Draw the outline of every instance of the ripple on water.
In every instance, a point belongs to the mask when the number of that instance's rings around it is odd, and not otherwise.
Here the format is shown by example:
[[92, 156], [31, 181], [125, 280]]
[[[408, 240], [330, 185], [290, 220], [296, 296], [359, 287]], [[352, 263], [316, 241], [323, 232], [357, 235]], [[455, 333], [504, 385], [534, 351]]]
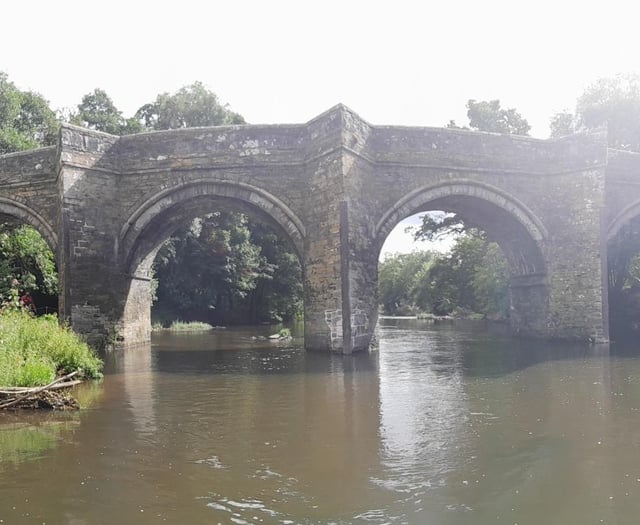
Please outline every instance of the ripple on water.
[[196, 464], [202, 464], [210, 466], [213, 468], [218, 469], [227, 469], [228, 467], [221, 463], [221, 462], [217, 456], [212, 456], [212, 457], [195, 461]]

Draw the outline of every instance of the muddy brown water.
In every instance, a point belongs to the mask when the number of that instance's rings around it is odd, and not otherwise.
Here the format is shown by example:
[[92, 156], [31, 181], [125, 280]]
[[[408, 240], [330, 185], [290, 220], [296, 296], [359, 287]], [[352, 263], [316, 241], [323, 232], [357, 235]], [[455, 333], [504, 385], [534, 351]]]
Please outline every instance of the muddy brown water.
[[0, 523], [5, 524], [218, 524], [512, 524], [634, 524], [640, 522], [640, 353], [634, 347], [608, 353], [587, 346], [519, 341], [478, 323], [436, 325], [414, 320], [381, 319], [378, 352], [346, 358], [302, 351], [300, 338], [284, 344], [252, 338], [270, 333], [268, 328], [236, 329], [197, 335], [158, 335], [150, 346], [115, 353], [108, 358], [108, 374], [101, 383], [82, 386], [76, 393], [86, 408], [77, 413], [0, 414]]

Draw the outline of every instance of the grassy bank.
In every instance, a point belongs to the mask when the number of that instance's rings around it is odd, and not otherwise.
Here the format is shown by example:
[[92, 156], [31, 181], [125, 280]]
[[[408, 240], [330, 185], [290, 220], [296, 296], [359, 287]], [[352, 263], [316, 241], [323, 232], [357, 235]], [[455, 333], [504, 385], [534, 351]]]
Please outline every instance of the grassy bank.
[[51, 316], [35, 317], [27, 311], [19, 309], [5, 309], [0, 315], [0, 386], [39, 386], [48, 384], [58, 375], [82, 369], [82, 376], [86, 378], [95, 378], [101, 376], [102, 362], [88, 346], [77, 335], [67, 328], [59, 326], [57, 318]]

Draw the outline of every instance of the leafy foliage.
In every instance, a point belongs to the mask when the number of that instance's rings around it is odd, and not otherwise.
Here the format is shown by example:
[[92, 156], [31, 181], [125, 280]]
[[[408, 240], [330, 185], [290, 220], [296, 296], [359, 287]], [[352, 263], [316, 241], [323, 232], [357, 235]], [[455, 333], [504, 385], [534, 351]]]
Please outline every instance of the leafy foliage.
[[59, 325], [56, 317], [52, 316], [35, 317], [26, 310], [10, 306], [4, 308], [0, 316], [0, 386], [34, 386], [48, 384], [56, 375], [81, 369], [83, 377], [94, 378], [101, 376], [102, 362], [85, 343], [66, 327]]
[[508, 272], [505, 260], [498, 246], [489, 242], [478, 231], [472, 230], [458, 238], [451, 250], [445, 254], [436, 254], [432, 252], [420, 252], [395, 256], [381, 263], [379, 271], [379, 296], [384, 312], [388, 314], [411, 313], [419, 310], [439, 315], [448, 315], [458, 311], [475, 312], [491, 318], [505, 318], [508, 314]]
[[10, 81], [5, 73], [0, 72], [0, 154], [2, 154], [55, 144], [58, 127], [58, 122], [54, 113], [49, 106], [47, 101], [39, 94], [29, 91], [21, 91]]
[[612, 78], [601, 78], [587, 88], [578, 100], [576, 108], [576, 117], [578, 130], [594, 130], [606, 125], [608, 130], [609, 146], [615, 148], [640, 151], [640, 77], [636, 75], [619, 75]]
[[155, 270], [159, 283], [157, 293], [159, 302], [170, 302], [175, 309], [187, 312], [211, 309], [232, 309], [236, 300], [243, 298], [255, 284], [255, 277], [260, 271], [263, 262], [260, 257], [259, 249], [249, 241], [250, 235], [246, 217], [241, 215], [217, 212], [196, 220], [187, 228], [179, 231], [162, 247], [156, 259]]
[[83, 97], [81, 102], [78, 106], [78, 112], [71, 117], [71, 122], [75, 124], [99, 131], [116, 135], [130, 134], [142, 131], [142, 126], [139, 120], [135, 118], [124, 118], [111, 99], [104, 90], [97, 88], [92, 92]]
[[552, 116], [550, 122], [550, 137], [555, 138], [571, 135], [576, 132], [576, 125], [575, 118], [573, 114], [565, 110]]
[[429, 271], [435, 257], [435, 253], [425, 251], [406, 254], [398, 254], [384, 260], [379, 266], [379, 299], [385, 313], [390, 315], [397, 314], [408, 314], [413, 312], [421, 301], [421, 294], [426, 287]]
[[182, 88], [173, 94], [165, 93], [158, 95], [155, 101], [142, 106], [136, 113], [136, 117], [143, 122], [148, 129], [160, 130], [165, 129], [176, 129], [190, 127], [211, 126], [231, 124], [244, 124], [245, 122], [242, 116], [230, 110], [228, 106], [221, 104], [216, 94], [208, 89], [200, 81]]
[[0, 299], [7, 300], [16, 282], [22, 292], [47, 296], [56, 296], [58, 289], [58, 281], [54, 255], [44, 239], [35, 229], [27, 225], [20, 225], [16, 227], [9, 224], [0, 224]]
[[161, 249], [156, 257], [155, 272], [158, 281], [156, 311], [160, 317], [178, 318], [218, 323], [241, 320], [245, 322], [274, 321], [293, 318], [300, 310], [302, 292], [301, 271], [297, 256], [268, 228], [251, 222], [246, 215], [229, 212], [216, 212], [196, 220], [188, 227], [178, 231]]
[[266, 264], [265, 270], [257, 281], [255, 288], [251, 291], [248, 302], [248, 317], [252, 322], [265, 321], [272, 321], [279, 322], [300, 317], [303, 305], [302, 300], [303, 295], [302, 270], [298, 256], [289, 243], [265, 224], [249, 220], [251, 241], [260, 247], [261, 255], [265, 258]]
[[[467, 103], [467, 116], [469, 120], [469, 127], [473, 130], [509, 134], [524, 135], [528, 135], [531, 127], [525, 118], [514, 108], [506, 109], [502, 108], [499, 100], [483, 101], [477, 101], [473, 99], [469, 99]], [[451, 120], [446, 127], [451, 128], [466, 129], [456, 125], [455, 121]]]
[[415, 240], [421, 240], [434, 241], [447, 236], [458, 236], [466, 232], [468, 229], [467, 225], [455, 214], [452, 213], [436, 212], [427, 213], [421, 217], [423, 223], [415, 229], [412, 227]]
[[640, 151], [640, 77], [636, 73], [599, 79], [587, 87], [577, 101], [575, 114], [565, 110], [552, 116], [550, 124], [551, 136], [556, 137], [567, 135], [576, 132], [589, 132], [607, 127], [609, 146], [613, 148], [636, 151]]

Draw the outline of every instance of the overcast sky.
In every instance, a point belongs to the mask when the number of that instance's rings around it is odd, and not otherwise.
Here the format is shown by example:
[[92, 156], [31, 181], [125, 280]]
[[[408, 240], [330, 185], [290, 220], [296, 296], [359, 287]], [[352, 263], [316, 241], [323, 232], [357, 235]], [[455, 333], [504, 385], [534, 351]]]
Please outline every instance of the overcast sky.
[[635, 1], [503, 0], [395, 0], [391, 1], [329, 0], [311, 2], [302, 0], [162, 1], [23, 0], [4, 2], [0, 11], [0, 67], [18, 87], [40, 92], [54, 108], [75, 107], [84, 95], [97, 87], [104, 89], [127, 117], [162, 92], [172, 92], [199, 79], [251, 123], [303, 123], [341, 101], [373, 124], [443, 126], [452, 118], [466, 125], [466, 100], [500, 99], [504, 107], [514, 107], [532, 124], [532, 136], [547, 138], [549, 116], [563, 109], [574, 109], [576, 98], [596, 78], [640, 70], [640, 34]]

